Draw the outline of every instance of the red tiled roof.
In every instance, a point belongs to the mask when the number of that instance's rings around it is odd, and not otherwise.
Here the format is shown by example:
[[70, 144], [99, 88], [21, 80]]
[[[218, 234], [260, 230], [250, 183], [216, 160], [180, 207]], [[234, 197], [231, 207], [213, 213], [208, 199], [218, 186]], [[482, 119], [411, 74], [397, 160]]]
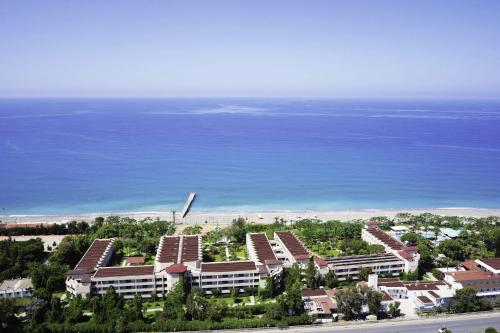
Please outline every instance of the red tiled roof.
[[440, 298], [440, 296], [435, 292], [431, 290], [432, 291], [428, 291], [429, 294], [435, 298]]
[[91, 270], [95, 269], [98, 265], [99, 261], [104, 254], [106, 249], [113, 241], [109, 239], [96, 239], [91, 245], [79, 262], [75, 267], [75, 270], [79, 269], [84, 270]]
[[423, 282], [417, 281], [413, 281], [411, 282], [403, 282], [405, 286], [408, 290], [439, 290], [438, 286], [442, 286], [446, 285], [444, 282], [440, 281], [421, 281]]
[[456, 272], [444, 273], [450, 275], [458, 282], [463, 282], [477, 280], [481, 280], [496, 279], [500, 280], [500, 276], [493, 275], [492, 273], [480, 270], [476, 270], [478, 271], [466, 271]]
[[366, 221], [364, 224], [368, 227], [377, 226], [380, 224], [378, 221]]
[[370, 227], [365, 229], [367, 230], [367, 231], [386, 245], [394, 250], [402, 250], [404, 247], [404, 245], [380, 229], [376, 227]]
[[303, 260], [310, 259], [311, 257], [311, 255], [309, 254], [303, 254], [299, 255], [295, 255], [294, 258], [294, 259], [299, 260]]
[[128, 266], [126, 267], [100, 267], [94, 275], [94, 278], [114, 277], [127, 276], [136, 276], [149, 275], [153, 275], [154, 270], [154, 266]]
[[484, 258], [480, 259], [478, 259], [476, 260], [487, 265], [495, 270], [500, 270], [500, 258]]
[[465, 260], [459, 264], [459, 265], [463, 267], [467, 270], [477, 270], [481, 269], [479, 268], [474, 260], [468, 259], [469, 260]]
[[327, 266], [328, 264], [328, 262], [322, 258], [320, 257], [315, 257], [314, 260], [317, 265], [321, 267], [323, 266]]
[[308, 297], [323, 296], [327, 296], [327, 294], [325, 290], [323, 289], [317, 288], [319, 289], [302, 289], [301, 291], [302, 297]]
[[255, 262], [251, 261], [227, 261], [229, 262], [206, 263], [201, 263], [201, 272], [231, 272], [257, 270]]
[[161, 240], [159, 250], [158, 262], [163, 263], [172, 262], [177, 264], [178, 253], [180, 241], [180, 237], [176, 236], [164, 236]]
[[300, 260], [310, 258], [310, 253], [297, 238], [293, 232], [287, 231], [279, 231], [275, 233], [277, 236], [288, 250], [292, 256], [296, 259]]
[[133, 257], [127, 257], [125, 258], [125, 262], [128, 264], [141, 264], [145, 262], [145, 257], [141, 256], [135, 256]]
[[381, 278], [379, 279], [378, 280], [378, 284], [379, 286], [383, 286], [391, 288], [404, 288], [405, 286], [402, 281], [401, 281], [397, 278]]
[[417, 297], [421, 302], [425, 304], [429, 303], [433, 303], [432, 302], [428, 297], [424, 296], [417, 296]]
[[393, 299], [387, 292], [383, 292], [383, 296], [382, 301], [392, 301]]
[[409, 252], [403, 251], [398, 251], [398, 255], [400, 256], [404, 259], [409, 260], [413, 259], [413, 254]]
[[261, 263], [265, 263], [268, 260], [277, 260], [274, 252], [265, 233], [253, 233], [249, 235], [256, 253], [258, 259]]
[[182, 245], [182, 247], [181, 262], [194, 261], [201, 259], [199, 253], [199, 236], [195, 235], [196, 236], [183, 236]]
[[174, 264], [170, 266], [165, 270], [168, 273], [183, 273], [187, 271], [187, 266], [186, 266], [182, 264]]
[[315, 298], [314, 301], [320, 303], [324, 314], [331, 314], [337, 308], [336, 306], [330, 297], [326, 296], [327, 297], [323, 297]]

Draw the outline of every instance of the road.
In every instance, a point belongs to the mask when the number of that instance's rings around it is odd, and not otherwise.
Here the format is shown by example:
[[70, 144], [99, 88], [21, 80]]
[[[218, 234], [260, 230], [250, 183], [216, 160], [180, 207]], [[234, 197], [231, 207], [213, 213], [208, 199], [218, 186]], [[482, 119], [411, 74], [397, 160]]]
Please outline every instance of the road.
[[483, 332], [488, 327], [494, 327], [500, 330], [500, 312], [484, 314], [471, 314], [456, 316], [451, 316], [428, 319], [423, 319], [396, 321], [392, 322], [390, 321], [344, 325], [340, 324], [327, 325], [316, 327], [291, 328], [283, 332], [298, 332], [302, 333], [323, 332], [327, 333], [332, 332], [367, 333], [436, 333], [440, 327], [447, 327], [454, 333], [474, 333]]

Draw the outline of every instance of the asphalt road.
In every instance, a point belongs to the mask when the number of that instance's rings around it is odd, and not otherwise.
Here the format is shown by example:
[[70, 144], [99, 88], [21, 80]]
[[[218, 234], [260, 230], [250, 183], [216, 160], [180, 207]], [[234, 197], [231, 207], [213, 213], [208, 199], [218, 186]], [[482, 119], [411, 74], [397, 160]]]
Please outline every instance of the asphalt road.
[[378, 322], [362, 324], [338, 325], [327, 325], [316, 327], [311, 327], [291, 328], [283, 332], [298, 332], [302, 333], [317, 332], [336, 332], [345, 331], [351, 333], [437, 333], [439, 328], [443, 327], [447, 327], [454, 333], [472, 333], [483, 332], [488, 327], [494, 327], [500, 330], [500, 312], [486, 314], [474, 315], [451, 316], [438, 318], [412, 320], [392, 322]]

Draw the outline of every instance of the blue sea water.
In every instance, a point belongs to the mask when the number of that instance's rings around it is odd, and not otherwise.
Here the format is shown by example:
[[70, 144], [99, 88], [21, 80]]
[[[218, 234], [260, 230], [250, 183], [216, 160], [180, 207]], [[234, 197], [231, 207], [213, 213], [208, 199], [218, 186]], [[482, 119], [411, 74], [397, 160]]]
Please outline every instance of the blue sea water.
[[70, 213], [179, 210], [190, 191], [199, 193], [193, 210], [254, 210], [309, 209], [326, 210], [371, 208], [500, 207], [500, 101], [391, 100], [263, 99], [0, 99], [0, 214], [66, 214]]

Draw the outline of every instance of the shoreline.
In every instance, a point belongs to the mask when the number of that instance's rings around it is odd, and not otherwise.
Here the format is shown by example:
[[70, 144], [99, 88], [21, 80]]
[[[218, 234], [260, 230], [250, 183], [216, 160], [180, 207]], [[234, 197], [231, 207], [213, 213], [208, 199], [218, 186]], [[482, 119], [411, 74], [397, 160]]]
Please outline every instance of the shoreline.
[[[179, 213], [176, 214], [176, 222], [180, 224], [229, 224], [234, 219], [241, 217], [253, 222], [260, 223], [270, 223], [274, 222], [276, 218], [281, 218], [287, 221], [294, 220], [301, 218], [317, 218], [321, 220], [338, 220], [345, 221], [357, 219], [367, 219], [376, 216], [381, 216], [394, 217], [397, 213], [406, 212], [416, 215], [423, 213], [431, 213], [437, 215], [447, 215], [479, 217], [494, 216], [500, 216], [500, 208], [449, 207], [442, 208], [424, 208], [402, 209], [369, 209], [347, 210], [330, 210], [326, 211], [314, 210], [274, 210], [252, 211], [210, 211], [190, 212], [185, 218], [181, 218]], [[25, 215], [0, 215], [0, 220], [3, 223], [62, 223], [74, 220], [92, 222], [96, 217], [119, 216], [127, 216], [132, 218], [141, 219], [146, 217], [167, 219], [172, 221], [172, 212], [150, 211], [152, 212], [142, 211], [138, 212], [96, 213], [81, 214]]]

